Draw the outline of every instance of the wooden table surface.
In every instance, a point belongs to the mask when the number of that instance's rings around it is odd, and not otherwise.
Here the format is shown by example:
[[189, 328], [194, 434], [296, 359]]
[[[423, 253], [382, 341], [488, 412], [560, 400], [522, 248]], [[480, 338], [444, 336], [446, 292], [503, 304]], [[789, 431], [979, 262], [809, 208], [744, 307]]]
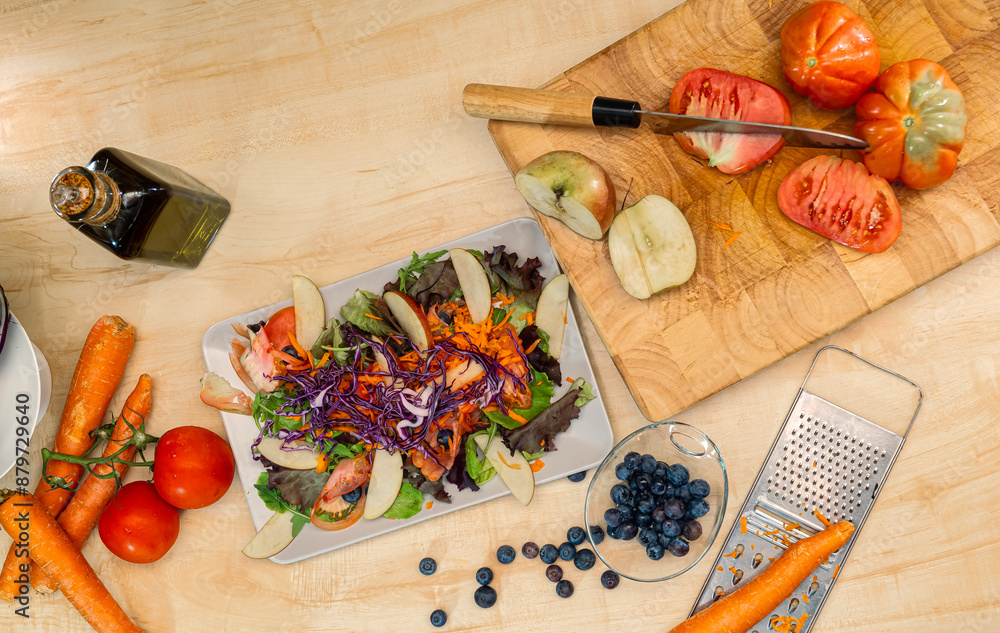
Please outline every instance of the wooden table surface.
[[[0, 8], [0, 280], [15, 312], [52, 367], [52, 402], [31, 443], [36, 479], [40, 448], [51, 442], [83, 337], [100, 314], [118, 314], [136, 326], [138, 339], [123, 385], [145, 371], [154, 377], [153, 432], [191, 423], [222, 432], [220, 416], [197, 398], [202, 335], [216, 321], [290, 296], [290, 275], [301, 273], [324, 285], [510, 218], [530, 216], [482, 122], [460, 112], [460, 93], [467, 82], [537, 86], [672, 8], [676, 0], [589, 3], [582, 0], [453, 0], [342, 2], [248, 0], [24, 1]], [[600, 588], [600, 569], [567, 571], [577, 590], [568, 601], [557, 597], [537, 560], [498, 566], [493, 554], [500, 544], [562, 542], [567, 528], [581, 522], [585, 484], [560, 481], [541, 487], [527, 509], [509, 496], [289, 566], [248, 560], [239, 551], [254, 532], [239, 483], [209, 509], [183, 512], [179, 540], [163, 560], [145, 567], [121, 562], [94, 535], [83, 551], [126, 612], [146, 631], [430, 631], [429, 613], [440, 606], [450, 614], [445, 631], [664, 631], [687, 615], [722, 541], [693, 570], [671, 582]], [[1000, 485], [1000, 251], [988, 252], [824, 340], [844, 346], [916, 380], [927, 394], [915, 428], [814, 629], [820, 633], [957, 630], [988, 633], [1000, 630]], [[117, 261], [54, 215], [47, 202], [48, 183], [59, 168], [84, 162], [102, 146], [114, 146], [182, 167], [228, 197], [234, 210], [199, 269], [185, 271]], [[814, 354], [818, 343], [675, 416], [702, 429], [717, 442], [729, 468], [732, 493], [727, 528], [752, 483]], [[582, 309], [581, 327], [617, 439], [646, 424]], [[59, 594], [33, 597], [27, 622], [5, 604], [1, 629], [36, 632], [90, 630]], [[473, 605], [474, 571], [487, 563], [497, 572], [498, 604], [487, 611]], [[421, 557], [434, 556], [440, 570], [429, 579], [416, 572]], [[997, 3], [964, 0], [997, 20]]]

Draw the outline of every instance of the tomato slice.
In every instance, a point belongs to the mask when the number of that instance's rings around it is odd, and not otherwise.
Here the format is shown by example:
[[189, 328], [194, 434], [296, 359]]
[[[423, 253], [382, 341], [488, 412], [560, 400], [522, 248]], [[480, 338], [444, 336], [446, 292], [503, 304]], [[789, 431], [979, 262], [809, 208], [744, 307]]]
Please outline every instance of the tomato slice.
[[902, 224], [899, 204], [891, 187], [886, 180], [868, 172], [864, 165], [832, 156], [819, 156], [805, 162], [787, 176], [778, 189], [778, 204], [782, 212], [793, 221], [828, 238], [854, 249], [870, 253], [880, 253], [889, 248], [900, 235]]
[[[352, 459], [343, 459], [337, 464], [314, 505], [310, 520], [316, 526], [326, 530], [340, 530], [354, 524], [363, 515], [366, 497], [363, 486], [368, 482], [370, 470], [367, 453], [363, 453]], [[343, 499], [343, 494], [355, 489], [362, 485], [360, 498], [354, 502], [349, 502]]]
[[295, 314], [293, 306], [289, 306], [278, 311], [270, 317], [264, 327], [264, 329], [271, 343], [272, 348], [281, 351], [292, 344], [288, 333], [295, 334]]
[[[791, 124], [790, 106], [784, 95], [769, 85], [745, 76], [709, 68], [699, 68], [682, 75], [671, 93], [669, 108], [670, 113], [752, 122], [785, 125]], [[774, 156], [784, 145], [784, 140], [778, 135], [742, 135], [707, 132], [686, 132], [674, 134], [684, 150], [699, 157], [708, 159], [710, 165], [727, 174], [743, 173]]]
[[838, 2], [827, 0], [807, 5], [786, 20], [781, 30], [781, 63], [784, 76], [795, 92], [806, 97], [819, 108], [838, 109], [854, 105], [874, 84], [879, 71], [881, 59], [874, 35], [865, 22], [848, 7]]

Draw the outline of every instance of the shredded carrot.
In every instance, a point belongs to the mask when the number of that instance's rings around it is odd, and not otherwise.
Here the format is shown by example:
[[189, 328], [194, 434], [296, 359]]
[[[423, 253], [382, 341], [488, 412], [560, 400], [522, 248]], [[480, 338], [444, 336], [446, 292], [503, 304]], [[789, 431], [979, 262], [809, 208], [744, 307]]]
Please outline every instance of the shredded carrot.
[[365, 313], [365, 316], [374, 320], [382, 321], [383, 319], [373, 314], [369, 313]]
[[747, 517], [743, 516], [740, 521], [740, 528], [741, 534], [746, 534], [747, 532]]
[[791, 531], [795, 529], [800, 527], [800, 523], [786, 523], [783, 528], [787, 531]]
[[292, 332], [288, 333], [290, 343], [298, 354], [300, 359], [306, 360], [308, 358], [305, 351], [301, 346]]
[[531, 312], [526, 315], [527, 319], [526, 320], [528, 326], [533, 325], [535, 316], [535, 312]]
[[806, 592], [804, 592], [800, 595], [802, 595], [802, 599], [804, 603], [809, 603], [810, 601]]
[[834, 579], [838, 576], [840, 570], [840, 566], [839, 564], [835, 565], [835, 566], [833, 574], [831, 578]]
[[829, 520], [824, 516], [823, 516], [818, 509], [813, 509], [813, 513], [817, 518], [824, 526], [829, 527], [831, 524]]
[[566, 380], [567, 382], [572, 384], [573, 383], [575, 382], [575, 379], [571, 377], [567, 377]]
[[732, 232], [733, 229], [729, 224], [717, 222], [710, 222], [711, 225], [723, 230]]
[[725, 569], [721, 566], [716, 567], [717, 571], [722, 571]]
[[735, 566], [731, 566], [729, 569], [729, 571], [733, 573], [735, 575], [737, 570]]
[[535, 459], [530, 464], [530, 468], [532, 472], [537, 472], [541, 470], [546, 464], [540, 459]]
[[538, 345], [541, 340], [542, 339], [537, 339], [529, 345], [529, 347], [524, 350], [525, 354], [530, 354]]
[[723, 246], [723, 250], [725, 250], [742, 235], [742, 232], [735, 232], [727, 239]]
[[722, 557], [731, 557], [735, 558], [738, 557], [738, 551], [739, 550], [735, 549], [733, 551], [722, 555], [724, 556]]
[[518, 422], [522, 424], [527, 424], [528, 420], [514, 411], [513, 409], [508, 409], [508, 416]]
[[775, 529], [773, 530], [761, 533], [760, 536], [764, 536], [764, 537], [773, 535], [778, 534], [779, 530]]
[[425, 506], [426, 509], [429, 510], [431, 509], [433, 505], [433, 501], [428, 501]]
[[798, 633], [804, 625], [806, 620], [809, 616], [809, 613], [803, 613], [802, 617], [797, 618], [790, 616], [779, 616], [773, 620], [773, 629], [778, 633]]
[[514, 470], [520, 470], [521, 467], [520, 464], [511, 464], [507, 462], [500, 450], [497, 454], [503, 464], [510, 468]]
[[317, 460], [317, 465], [314, 472], [321, 473], [325, 472], [329, 465], [329, 457], [325, 454], [321, 454]]

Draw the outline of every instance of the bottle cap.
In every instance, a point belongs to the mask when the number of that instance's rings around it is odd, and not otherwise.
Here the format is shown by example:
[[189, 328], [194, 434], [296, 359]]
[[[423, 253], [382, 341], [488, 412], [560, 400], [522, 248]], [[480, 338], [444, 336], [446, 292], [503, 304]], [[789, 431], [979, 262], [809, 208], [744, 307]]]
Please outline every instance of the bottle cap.
[[84, 167], [73, 166], [63, 170], [54, 178], [50, 188], [50, 202], [55, 212], [66, 220], [72, 223], [83, 222], [94, 225], [106, 224], [116, 216], [119, 208], [118, 200], [119, 196], [117, 188], [113, 181]]

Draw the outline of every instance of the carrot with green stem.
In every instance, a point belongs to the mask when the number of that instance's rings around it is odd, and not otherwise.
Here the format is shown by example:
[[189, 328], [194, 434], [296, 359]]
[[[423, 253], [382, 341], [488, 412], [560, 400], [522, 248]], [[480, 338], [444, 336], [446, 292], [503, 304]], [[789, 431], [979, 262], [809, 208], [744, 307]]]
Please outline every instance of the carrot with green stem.
[[[80, 551], [39, 500], [29, 493], [6, 490], [0, 490], [0, 525], [14, 539], [16, 548], [27, 550], [33, 560], [52, 577], [56, 585], [90, 625], [100, 633], [141, 632], [111, 595]], [[18, 569], [23, 578], [18, 584], [27, 591], [27, 565]]]
[[[143, 425], [151, 410], [151, 376], [143, 374], [126, 402], [103, 452], [103, 458], [112, 458], [113, 467], [104, 462], [95, 465], [58, 518], [59, 523], [76, 546], [81, 549], [96, 526], [102, 512], [114, 496], [137, 448], [137, 442], [130, 442], [136, 432], [143, 433]], [[34, 566], [30, 574], [30, 580], [33, 587], [41, 593], [53, 593], [56, 587], [53, 579], [40, 567]], [[143, 444], [147, 443], [147, 438], [136, 438]]]
[[[105, 414], [122, 377], [135, 340], [135, 329], [118, 316], [103, 316], [97, 322], [88, 335], [75, 370], [54, 442], [55, 452], [79, 456], [87, 452], [93, 445], [91, 434], [97, 427]], [[73, 491], [50, 486], [46, 478], [57, 478], [73, 487], [84, 471], [82, 466], [61, 461], [50, 461], [34, 494], [50, 515], [57, 516], [67, 506]], [[15, 548], [11, 546], [0, 572], [0, 598], [9, 601], [13, 599], [18, 589], [16, 581], [21, 563], [30, 564], [24, 557], [17, 556]]]
[[814, 535], [795, 542], [766, 569], [747, 584], [735, 592], [720, 599], [672, 629], [669, 633], [707, 633], [712, 632], [745, 633], [775, 609], [796, 590], [799, 585], [835, 552], [845, 545], [856, 527], [849, 522], [841, 521]]

